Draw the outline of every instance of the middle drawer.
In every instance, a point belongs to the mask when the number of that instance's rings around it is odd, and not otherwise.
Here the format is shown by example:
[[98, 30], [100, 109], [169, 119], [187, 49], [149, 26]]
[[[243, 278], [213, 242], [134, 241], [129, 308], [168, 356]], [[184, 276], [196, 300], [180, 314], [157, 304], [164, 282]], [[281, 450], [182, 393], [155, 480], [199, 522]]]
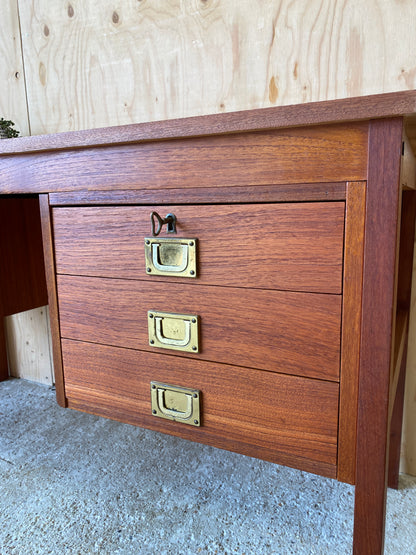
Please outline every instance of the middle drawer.
[[[72, 339], [155, 352], [163, 352], [149, 344], [148, 327], [148, 311], [198, 315], [200, 322], [200, 347], [198, 353], [178, 353], [183, 356], [289, 374], [337, 381], [339, 376], [341, 310], [341, 297], [336, 295], [212, 286], [157, 282], [59, 275], [57, 279], [61, 332], [62, 337]], [[162, 351], [176, 356], [176, 351]]]

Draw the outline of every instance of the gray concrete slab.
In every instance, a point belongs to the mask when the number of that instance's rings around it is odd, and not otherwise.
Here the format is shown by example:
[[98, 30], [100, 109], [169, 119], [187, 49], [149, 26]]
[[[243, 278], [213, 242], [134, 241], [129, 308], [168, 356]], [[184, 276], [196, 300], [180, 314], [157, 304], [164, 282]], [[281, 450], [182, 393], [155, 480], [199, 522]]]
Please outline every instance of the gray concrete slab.
[[[97, 417], [61, 408], [56, 404], [53, 393], [48, 387], [19, 380], [10, 380], [0, 384], [0, 555], [63, 554], [150, 554], [257, 554], [306, 554], [339, 555], [351, 552], [354, 487], [320, 477]], [[400, 490], [388, 492], [388, 515], [386, 535], [386, 554], [416, 554], [416, 478], [402, 476]]]

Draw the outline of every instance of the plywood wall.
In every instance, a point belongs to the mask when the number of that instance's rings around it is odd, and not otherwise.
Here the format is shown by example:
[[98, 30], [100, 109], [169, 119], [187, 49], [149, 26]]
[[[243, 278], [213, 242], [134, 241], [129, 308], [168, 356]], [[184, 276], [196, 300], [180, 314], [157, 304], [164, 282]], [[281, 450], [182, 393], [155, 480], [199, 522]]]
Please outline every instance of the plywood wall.
[[416, 66], [414, 42], [416, 3], [412, 0], [241, 0], [31, 0], [19, 0], [30, 121], [33, 134], [95, 127], [335, 98], [416, 88]]
[[[139, 122], [396, 91], [416, 88], [416, 57], [415, 38], [416, 4], [413, 0], [212, 0], [3, 0], [0, 22], [0, 116], [15, 120], [22, 134], [37, 134]], [[403, 469], [416, 475], [416, 300], [410, 339], [403, 454]], [[45, 352], [46, 311], [35, 311], [30, 326], [38, 332], [31, 336], [32, 346], [38, 343], [38, 353]], [[14, 316], [8, 324], [25, 336], [28, 315]], [[14, 364], [22, 367], [29, 354], [17, 354]], [[40, 318], [34, 326], [34, 318]]]
[[7, 120], [12, 120], [23, 135], [29, 134], [29, 125], [26, 101], [25, 79], [21, 46], [21, 37], [19, 23], [19, 17], [17, 0], [2, 0], [1, 6], [0, 29], [0, 116]]
[[5, 318], [6, 340], [10, 373], [11, 376], [19, 378], [26, 379], [49, 385], [54, 384], [54, 374], [53, 370], [51, 338], [49, 315], [48, 307], [41, 307], [36, 309], [24, 312], [17, 315], [9, 316]]

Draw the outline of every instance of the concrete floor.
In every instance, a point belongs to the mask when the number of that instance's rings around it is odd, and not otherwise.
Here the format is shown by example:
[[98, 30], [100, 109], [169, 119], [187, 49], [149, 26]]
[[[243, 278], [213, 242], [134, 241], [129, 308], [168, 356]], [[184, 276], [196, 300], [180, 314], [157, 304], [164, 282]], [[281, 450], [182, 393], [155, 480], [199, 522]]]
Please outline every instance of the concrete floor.
[[[0, 384], [0, 555], [65, 554], [135, 555], [174, 554], [308, 554], [337, 555], [351, 552], [353, 504], [353, 487], [335, 481], [96, 417], [58, 407], [50, 388], [20, 380], [10, 380]], [[400, 490], [388, 492], [386, 554], [416, 555], [416, 478], [402, 476]]]

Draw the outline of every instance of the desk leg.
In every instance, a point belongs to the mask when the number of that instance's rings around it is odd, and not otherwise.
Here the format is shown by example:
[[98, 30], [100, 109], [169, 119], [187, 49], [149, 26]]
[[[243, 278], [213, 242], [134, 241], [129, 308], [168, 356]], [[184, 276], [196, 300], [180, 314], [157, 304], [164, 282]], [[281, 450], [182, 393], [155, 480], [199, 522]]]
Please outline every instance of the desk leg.
[[401, 448], [402, 427], [405, 384], [407, 349], [405, 346], [399, 372], [396, 395], [394, 403], [391, 421], [390, 432], [389, 462], [388, 467], [388, 487], [398, 489], [399, 483], [399, 475]]
[[8, 365], [6, 345], [5, 329], [4, 322], [4, 317], [0, 311], [0, 381], [5, 381], [8, 377]]
[[392, 411], [390, 435], [388, 486], [398, 489], [403, 411], [407, 355], [408, 330], [410, 313], [415, 229], [416, 207], [416, 191], [408, 190], [402, 192], [402, 207], [400, 233], [400, 243], [397, 288], [397, 313], [403, 315], [406, 323], [403, 332], [405, 337], [401, 337], [396, 331], [396, 339], [397, 343], [394, 350], [402, 360], [394, 361], [394, 373], [392, 381], [393, 386], [396, 390]]
[[398, 118], [389, 120], [378, 120], [371, 123], [369, 142], [369, 158], [365, 228], [363, 286], [358, 409], [354, 533], [354, 555], [382, 555], [384, 548], [385, 515], [389, 442], [389, 409], [394, 327], [396, 318], [396, 267], [401, 203], [400, 170], [402, 135], [402, 120]]

